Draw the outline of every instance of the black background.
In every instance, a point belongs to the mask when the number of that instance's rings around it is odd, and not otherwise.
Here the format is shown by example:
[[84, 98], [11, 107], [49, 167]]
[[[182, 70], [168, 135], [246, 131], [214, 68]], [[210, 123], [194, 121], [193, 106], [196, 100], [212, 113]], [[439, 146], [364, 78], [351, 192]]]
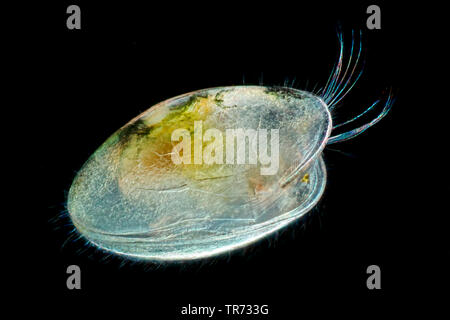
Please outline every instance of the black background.
[[[449, 259], [446, 234], [438, 231], [444, 212], [434, 208], [440, 188], [431, 182], [436, 170], [445, 165], [436, 140], [425, 137], [427, 131], [439, 136], [439, 126], [434, 119], [445, 117], [431, 97], [440, 92], [441, 81], [429, 76], [429, 71], [440, 73], [442, 34], [433, 17], [440, 9], [436, 7], [418, 8], [406, 3], [394, 5], [378, 1], [382, 11], [382, 30], [368, 30], [366, 8], [371, 2], [323, 2], [312, 4], [305, 1], [185, 3], [167, 2], [155, 4], [99, 3], [77, 1], [47, 5], [33, 34], [33, 71], [25, 81], [33, 83], [36, 103], [23, 110], [34, 125], [32, 132], [37, 141], [27, 148], [34, 159], [33, 202], [28, 214], [33, 238], [25, 246], [26, 267], [20, 278], [31, 278], [38, 296], [44, 299], [35, 307], [49, 312], [61, 308], [69, 313], [84, 315], [88, 308], [99, 312], [156, 319], [183, 319], [179, 310], [188, 304], [218, 306], [226, 304], [269, 304], [272, 319], [300, 318], [305, 310], [310, 309], [319, 314], [342, 309], [363, 316], [393, 306], [403, 310], [418, 308], [421, 296], [445, 292]], [[70, 235], [72, 228], [64, 213], [65, 197], [77, 170], [108, 136], [129, 120], [159, 101], [190, 91], [207, 87], [242, 84], [282, 85], [294, 81], [294, 87], [311, 90], [315, 84], [324, 85], [338, 54], [336, 28], [340, 23], [349, 46], [352, 29], [363, 32], [365, 71], [361, 79], [333, 116], [336, 121], [344, 120], [361, 111], [385, 93], [386, 88], [393, 87], [397, 101], [387, 117], [364, 134], [352, 140], [326, 148], [324, 155], [328, 171], [327, 187], [321, 202], [305, 219], [254, 245], [230, 254], [202, 261], [177, 264], [140, 263], [108, 255], [84, 244]], [[66, 267], [72, 264], [80, 265], [82, 273], [82, 290], [66, 289]], [[66, 7], [77, 3], [81, 8], [82, 30], [66, 29]], [[381, 267], [381, 290], [368, 290], [366, 268], [373, 263]], [[30, 290], [20, 282], [16, 288], [23, 293]], [[432, 167], [424, 162], [427, 158], [437, 159]]]

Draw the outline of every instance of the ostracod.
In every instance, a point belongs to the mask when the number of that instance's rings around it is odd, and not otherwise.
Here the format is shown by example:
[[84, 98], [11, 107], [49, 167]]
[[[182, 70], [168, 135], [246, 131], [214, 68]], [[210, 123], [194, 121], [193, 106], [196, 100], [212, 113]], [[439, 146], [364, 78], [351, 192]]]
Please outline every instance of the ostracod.
[[343, 63], [342, 46], [339, 61], [324, 89], [315, 93], [284, 87], [248, 86], [234, 86], [205, 89], [181, 95], [159, 103], [132, 120], [112, 135], [87, 161], [75, 177], [69, 192], [67, 206], [72, 221], [79, 233], [95, 245], [114, 253], [141, 259], [168, 261], [194, 259], [211, 256], [245, 246], [274, 232], [303, 216], [314, 207], [321, 197], [326, 183], [326, 169], [321, 154], [326, 145], [352, 138], [377, 122], [387, 114], [392, 103], [392, 96], [388, 97], [380, 114], [366, 125], [331, 137], [332, 130], [341, 125], [346, 125], [372, 109], [379, 101], [373, 104], [361, 114], [341, 124], [333, 125], [330, 113], [352, 87], [360, 74], [355, 73], [360, 54], [352, 49], [348, 65]]

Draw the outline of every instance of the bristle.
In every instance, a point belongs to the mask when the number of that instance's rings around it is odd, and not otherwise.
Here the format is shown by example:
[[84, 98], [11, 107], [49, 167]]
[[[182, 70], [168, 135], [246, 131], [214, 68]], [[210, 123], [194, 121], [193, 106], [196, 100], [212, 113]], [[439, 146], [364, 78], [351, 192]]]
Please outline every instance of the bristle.
[[348, 140], [353, 138], [364, 132], [366, 130], [377, 123], [378, 122], [383, 118], [384, 118], [391, 108], [394, 102], [394, 100], [392, 94], [390, 94], [381, 113], [374, 119], [368, 123], [364, 125], [350, 131], [339, 134], [335, 136], [330, 137], [328, 140], [327, 144], [331, 144]]

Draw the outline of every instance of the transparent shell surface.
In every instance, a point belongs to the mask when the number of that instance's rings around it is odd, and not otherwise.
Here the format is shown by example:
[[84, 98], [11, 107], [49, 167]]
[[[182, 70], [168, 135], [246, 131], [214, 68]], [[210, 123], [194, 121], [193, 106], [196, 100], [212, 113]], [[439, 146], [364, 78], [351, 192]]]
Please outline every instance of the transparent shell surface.
[[[169, 261], [202, 258], [225, 252], [244, 246], [272, 233], [307, 213], [320, 199], [326, 183], [326, 171], [321, 155], [331, 130], [331, 118], [327, 106], [320, 98], [308, 92], [293, 89], [256, 86], [235, 86], [200, 90], [163, 101], [147, 110], [114, 133], [87, 161], [76, 176], [70, 189], [67, 204], [71, 219], [78, 231], [93, 244], [115, 253], [142, 259]], [[243, 139], [230, 139], [226, 131], [231, 129], [244, 131], [250, 129], [257, 134], [247, 136]], [[193, 140], [173, 139], [176, 129], [183, 129]], [[267, 136], [266, 143], [270, 164], [262, 159], [262, 136]], [[238, 143], [243, 143], [244, 161], [237, 161]], [[173, 161], [175, 154], [184, 159], [191, 159], [191, 163]], [[206, 161], [206, 151], [217, 159], [212, 163]], [[229, 153], [235, 154], [233, 162], [227, 158]], [[181, 142], [186, 143], [182, 149], [175, 149]], [[215, 130], [214, 139], [206, 135]], [[256, 161], [250, 161], [251, 155], [256, 155]], [[279, 139], [274, 141], [275, 129]]]

